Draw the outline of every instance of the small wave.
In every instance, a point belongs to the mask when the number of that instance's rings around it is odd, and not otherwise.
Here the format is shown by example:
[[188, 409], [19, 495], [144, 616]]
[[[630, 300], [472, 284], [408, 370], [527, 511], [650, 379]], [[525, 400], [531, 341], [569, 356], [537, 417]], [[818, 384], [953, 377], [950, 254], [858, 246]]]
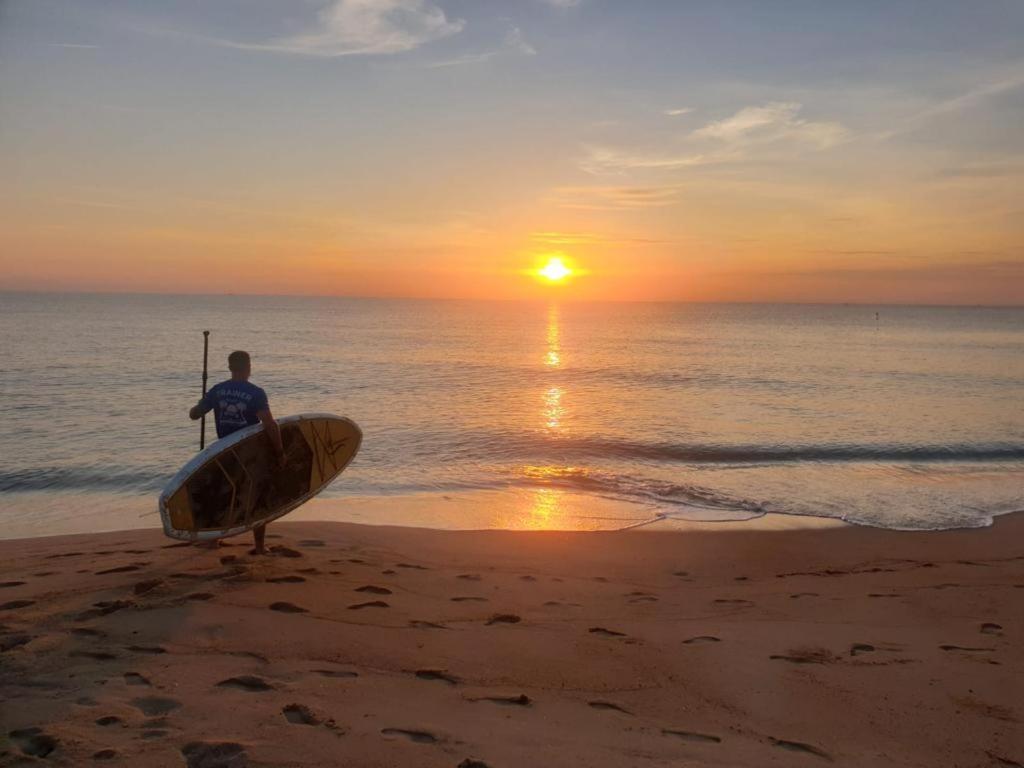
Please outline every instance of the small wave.
[[166, 479], [159, 474], [130, 469], [120, 470], [92, 468], [73, 468], [44, 467], [9, 471], [0, 471], [0, 492], [51, 491], [86, 490], [108, 490], [146, 492], [158, 490]]
[[700, 464], [762, 464], [808, 462], [951, 462], [1024, 461], [1024, 446], [1005, 444], [981, 445], [866, 445], [854, 444], [785, 446], [781, 445], [713, 445], [647, 442], [594, 438], [573, 438], [524, 435], [510, 435], [506, 437], [494, 436], [473, 449], [483, 449], [498, 456], [513, 457], [543, 456], [562, 459], [600, 457]]

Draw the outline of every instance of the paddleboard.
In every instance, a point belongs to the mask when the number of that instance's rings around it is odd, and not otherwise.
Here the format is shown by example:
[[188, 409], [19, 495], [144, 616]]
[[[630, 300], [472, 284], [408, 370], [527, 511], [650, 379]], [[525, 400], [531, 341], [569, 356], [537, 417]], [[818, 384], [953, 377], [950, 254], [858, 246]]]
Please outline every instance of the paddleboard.
[[165, 534], [172, 538], [192, 541], [217, 539], [237, 535], [287, 514], [320, 492], [341, 473], [354, 457], [361, 444], [362, 432], [352, 420], [328, 414], [301, 414], [278, 419], [286, 461], [284, 468], [278, 467], [261, 423], [247, 427], [213, 443], [183, 466], [161, 493], [158, 503]]

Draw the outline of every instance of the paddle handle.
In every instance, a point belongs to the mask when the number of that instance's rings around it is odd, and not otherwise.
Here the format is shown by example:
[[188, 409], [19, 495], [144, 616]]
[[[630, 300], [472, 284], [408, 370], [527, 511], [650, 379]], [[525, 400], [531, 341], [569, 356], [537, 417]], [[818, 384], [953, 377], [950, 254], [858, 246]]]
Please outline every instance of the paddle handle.
[[[204, 398], [207, 391], [208, 373], [208, 354], [209, 330], [204, 330], [203, 335], [204, 339], [203, 348], [202, 394]], [[205, 447], [205, 436], [206, 414], [201, 417], [200, 444], [200, 451]]]

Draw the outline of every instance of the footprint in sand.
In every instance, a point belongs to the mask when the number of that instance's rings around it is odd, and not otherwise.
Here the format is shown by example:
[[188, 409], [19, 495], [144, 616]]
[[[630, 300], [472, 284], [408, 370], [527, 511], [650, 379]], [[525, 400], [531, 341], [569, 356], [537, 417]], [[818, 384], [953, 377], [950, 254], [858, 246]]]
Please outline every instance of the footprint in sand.
[[20, 586], [28, 583], [24, 581], [8, 581], [6, 582], [0, 582], [0, 588], [8, 588]]
[[721, 642], [720, 638], [713, 636], [696, 636], [683, 641], [683, 644], [704, 644]]
[[318, 575], [322, 573], [318, 568], [314, 567], [298, 569], [298, 573], [302, 574], [311, 575]]
[[[455, 577], [462, 580], [475, 581], [481, 581], [482, 577], [478, 574], [461, 574]], [[12, 584], [16, 584], [19, 582], [15, 582]]]
[[770, 660], [780, 660], [796, 664], [824, 664], [833, 662], [839, 660], [830, 651], [824, 648], [803, 648], [789, 650], [787, 654], [777, 654], [768, 656]]
[[487, 598], [480, 597], [474, 596], [458, 596], [450, 598], [451, 601], [456, 602], [488, 602]]
[[163, 580], [158, 578], [147, 580], [135, 584], [133, 588], [133, 593], [138, 596], [146, 594], [150, 592], [163, 584]]
[[386, 569], [381, 572], [382, 575], [392, 575], [397, 574], [395, 573], [397, 572], [392, 569]]
[[134, 699], [129, 702], [132, 706], [138, 709], [146, 716], [151, 717], [164, 715], [183, 706], [180, 702], [176, 700], [162, 697], [151, 696]]
[[626, 637], [625, 633], [612, 630], [602, 627], [591, 627], [588, 631], [589, 633], [603, 636], [614, 637]]
[[491, 768], [485, 762], [470, 758], [467, 758], [458, 764], [457, 768]]
[[128, 672], [124, 673], [125, 684], [136, 686], [150, 686], [151, 684], [149, 680], [141, 674], [134, 672]]
[[309, 540], [302, 540], [297, 543], [301, 546], [310, 547], [323, 547], [327, 544], [322, 540], [315, 540], [311, 539]]
[[821, 596], [817, 593], [809, 592], [803, 592], [799, 593], [791, 594], [790, 597], [792, 599], [797, 599], [805, 597], [817, 597]]
[[662, 734], [672, 736], [688, 742], [699, 743], [721, 743], [721, 738], [716, 736], [694, 732], [685, 731], [670, 729], [663, 729]]
[[268, 552], [275, 556], [290, 558], [299, 558], [304, 557], [302, 553], [296, 550], [280, 545], [276, 545], [269, 548]]
[[79, 628], [74, 628], [70, 630], [72, 634], [80, 636], [92, 637], [97, 638], [107, 636], [101, 631], [93, 628], [85, 627], [81, 627]]
[[354, 678], [358, 677], [358, 673], [346, 670], [338, 670], [316, 669], [311, 672], [326, 677], [339, 679], [348, 678]]
[[503, 697], [499, 696], [490, 696], [471, 699], [474, 702], [487, 702], [507, 706], [515, 706], [528, 707], [532, 705], [532, 700], [524, 694], [516, 696]]
[[865, 653], [875, 652], [875, 647], [869, 644], [863, 643], [854, 643], [850, 649], [850, 656], [856, 656]]
[[32, 641], [34, 637], [27, 634], [12, 634], [0, 638], [0, 652], [6, 652], [25, 645]]
[[0, 610], [13, 610], [31, 606], [35, 604], [35, 600], [15, 600], [0, 604]]
[[119, 716], [109, 715], [98, 718], [94, 721], [96, 725], [106, 727], [112, 725], [119, 724], [123, 722]]
[[386, 588], [373, 585], [365, 585], [354, 590], [354, 591], [379, 595], [391, 595], [392, 591]]
[[95, 572], [95, 575], [103, 575], [139, 571], [141, 566], [137, 565], [126, 565]]
[[588, 706], [594, 709], [609, 711], [616, 711], [625, 714], [630, 715], [633, 714], [618, 705], [611, 702], [600, 700], [588, 702]]
[[319, 725], [320, 721], [309, 708], [301, 704], [293, 703], [283, 707], [282, 712], [289, 723], [312, 726]]
[[114, 660], [118, 658], [116, 654], [103, 651], [93, 651], [77, 650], [71, 652], [68, 656], [80, 658], [86, 658], [98, 661], [105, 661]]
[[410, 620], [409, 625], [410, 627], [422, 629], [447, 629], [447, 627], [437, 623], [421, 620]]
[[717, 604], [730, 605], [734, 605], [738, 607], [750, 607], [755, 606], [753, 602], [743, 599], [734, 599], [720, 598], [712, 601]]
[[825, 752], [819, 748], [806, 743], [772, 738], [771, 740], [774, 746], [790, 751], [799, 752], [813, 755], [827, 760], [831, 760], [830, 756]]
[[535, 577], [531, 575], [522, 575], [521, 577], [520, 575], [520, 580], [528, 582], [535, 582], [537, 581], [536, 577]]
[[191, 593], [185, 596], [185, 600], [196, 601], [207, 601], [213, 598], [215, 596], [211, 593], [196, 592], [198, 593]]
[[388, 603], [380, 600], [376, 600], [355, 604], [348, 606], [348, 610], [361, 610], [367, 608], [388, 608], [390, 607]]
[[981, 624], [979, 631], [984, 634], [995, 635], [1001, 635], [1003, 628], [1001, 625], [995, 623], [988, 622]]
[[44, 758], [51, 754], [57, 747], [57, 740], [42, 732], [41, 728], [32, 728], [10, 731], [8, 735], [12, 742], [22, 753], [33, 757]]
[[406, 738], [416, 743], [432, 744], [437, 743], [439, 739], [434, 735], [425, 731], [411, 730], [396, 728], [385, 728], [381, 730], [381, 734], [388, 737], [396, 736]]
[[444, 682], [453, 685], [457, 685], [460, 681], [458, 678], [443, 671], [444, 670], [423, 669], [415, 671], [415, 676], [419, 679]]
[[395, 567], [401, 568], [417, 570], [430, 570], [426, 567], [421, 565], [416, 564], [402, 563], [397, 563]]
[[125, 601], [117, 600], [115, 601], [103, 601], [94, 603], [94, 607], [79, 614], [75, 617], [75, 621], [83, 621], [108, 615], [115, 612], [135, 605], [130, 601]]
[[103, 749], [93, 753], [92, 758], [95, 760], [108, 760], [113, 759], [117, 756], [117, 752], [113, 749]]
[[167, 653], [166, 649], [160, 646], [131, 645], [127, 647], [127, 650], [134, 652], [141, 653], [158, 655]]
[[181, 752], [186, 761], [187, 768], [244, 768], [248, 762], [244, 748], [241, 744], [230, 742], [213, 743], [209, 742], [192, 742], [182, 747]]
[[976, 652], [987, 652], [995, 650], [994, 648], [984, 647], [968, 647], [949, 644], [943, 644], [938, 647], [942, 650], [947, 651]]
[[249, 675], [242, 675], [222, 680], [216, 684], [217, 687], [226, 688], [232, 688], [249, 692], [261, 692], [273, 690], [273, 686], [269, 684], [260, 677]]
[[487, 626], [502, 623], [513, 624], [518, 623], [522, 620], [519, 616], [512, 614], [494, 614], [486, 623]]
[[289, 602], [279, 601], [272, 603], [269, 607], [270, 610], [287, 613], [303, 613], [308, 612], [306, 609]]
[[284, 576], [272, 577], [265, 579], [269, 583], [302, 583], [307, 580], [302, 576], [296, 575], [286, 575]]

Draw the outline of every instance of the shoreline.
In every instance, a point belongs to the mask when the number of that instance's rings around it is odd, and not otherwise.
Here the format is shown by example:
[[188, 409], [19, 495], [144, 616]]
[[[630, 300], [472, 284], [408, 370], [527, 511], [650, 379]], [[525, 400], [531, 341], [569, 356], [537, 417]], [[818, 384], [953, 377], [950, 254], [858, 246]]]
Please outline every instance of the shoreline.
[[171, 542], [154, 529], [0, 541], [0, 716], [9, 739], [0, 743], [0, 765], [18, 764], [28, 750], [46, 750], [51, 764], [180, 765], [221, 755], [250, 766], [352, 764], [379, 766], [525, 765], [666, 766], [689, 762], [722, 766], [1024, 764], [1020, 696], [1023, 687], [1024, 516], [1001, 517], [993, 527], [943, 532], [896, 532], [841, 524], [824, 528], [742, 530], [716, 523], [690, 531], [462, 531], [288, 520], [270, 526], [274, 556], [250, 557], [247, 536], [212, 549]]
[[[599, 496], [553, 488], [540, 487], [535, 489], [474, 490], [458, 493], [431, 491], [393, 495], [360, 495], [315, 498], [285, 517], [282, 521], [331, 522], [405, 527], [429, 530], [502, 530], [603, 531], [712, 530], [722, 527], [738, 530], [827, 528], [847, 526], [893, 532], [963, 531], [991, 527], [992, 522], [985, 526], [925, 529], [903, 528], [881, 528], [831, 517], [770, 512], [744, 517], [732, 510], [692, 509], [687, 513], [668, 511], [654, 503]], [[0, 542], [50, 536], [136, 530], [161, 530], [160, 519], [154, 508], [155, 496], [136, 496], [107, 493], [68, 495], [40, 492], [23, 492], [4, 495], [5, 527]], [[993, 520], [1021, 515], [1022, 509], [992, 515]], [[64, 510], [77, 503], [81, 512], [70, 518]], [[57, 528], [56, 535], [41, 532]]]

